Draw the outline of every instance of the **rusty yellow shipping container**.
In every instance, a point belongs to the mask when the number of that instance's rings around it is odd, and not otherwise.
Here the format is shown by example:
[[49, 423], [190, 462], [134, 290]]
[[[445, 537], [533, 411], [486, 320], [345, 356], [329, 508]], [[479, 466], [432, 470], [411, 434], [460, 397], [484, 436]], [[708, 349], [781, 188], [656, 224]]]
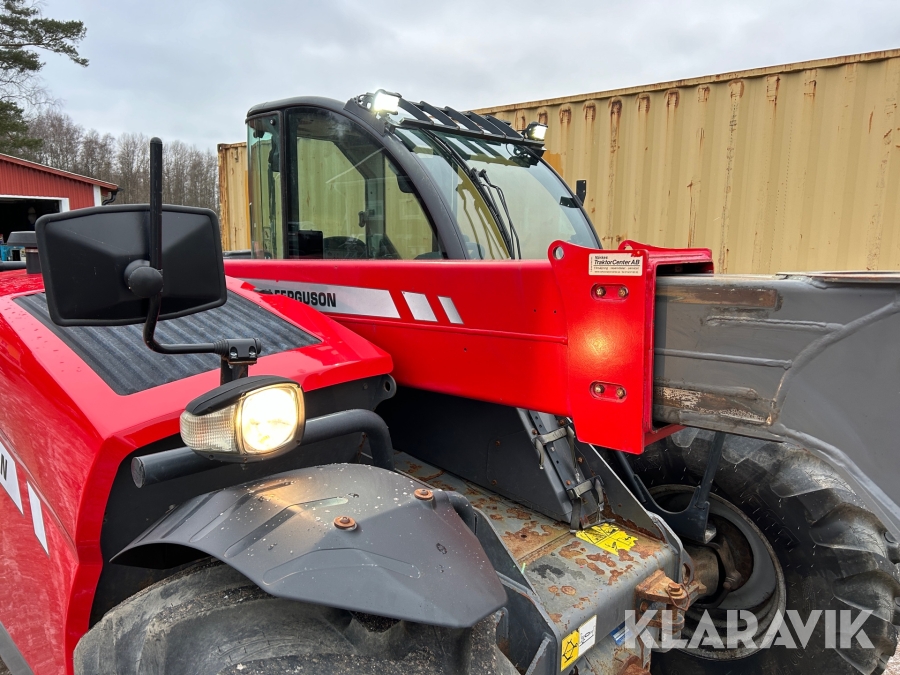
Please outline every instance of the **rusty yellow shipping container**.
[[661, 247], [699, 246], [712, 248], [718, 272], [739, 273], [843, 269], [900, 270], [900, 122], [896, 113], [900, 91], [900, 49], [581, 95], [480, 109], [513, 123], [520, 131], [531, 120], [548, 124], [546, 158], [574, 189], [577, 180], [587, 180], [586, 207], [606, 248], [629, 238]]
[[221, 234], [223, 250], [245, 250], [250, 248], [248, 174], [246, 143], [218, 144], [218, 171], [220, 202], [220, 212]]
[[[479, 109], [509, 121], [520, 130], [533, 120], [549, 124], [545, 157], [574, 189], [577, 180], [587, 180], [586, 207], [606, 248], [629, 238], [659, 246], [703, 246], [712, 248], [719, 272], [742, 273], [843, 269], [900, 270], [900, 123], [896, 111], [900, 92], [900, 49], [701, 77], [603, 92]], [[246, 144], [219, 145], [220, 190], [224, 248], [249, 249]]]

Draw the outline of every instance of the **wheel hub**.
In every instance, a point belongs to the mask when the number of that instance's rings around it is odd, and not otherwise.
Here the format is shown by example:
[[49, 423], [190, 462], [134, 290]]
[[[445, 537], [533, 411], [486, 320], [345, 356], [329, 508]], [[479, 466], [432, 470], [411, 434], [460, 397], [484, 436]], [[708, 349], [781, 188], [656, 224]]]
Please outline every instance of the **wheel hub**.
[[[698, 554], [698, 570], [702, 570], [713, 587], [688, 610], [682, 637], [690, 641], [697, 625], [706, 611], [724, 641], [727, 634], [729, 611], [749, 611], [756, 617], [757, 629], [753, 636], [754, 642], [759, 643], [771, 624], [778, 610], [784, 613], [786, 592], [783, 570], [773, 549], [757, 526], [732, 503], [714, 494], [709, 494], [710, 520], [716, 527], [716, 537], [705, 546], [693, 547]], [[680, 485], [665, 485], [652, 488], [651, 493], [662, 507], [673, 510], [684, 507], [689, 501], [694, 488]], [[741, 647], [724, 650], [702, 645], [681, 650], [702, 658], [726, 660], [747, 657], [759, 648]], [[738, 619], [738, 628], [743, 631], [747, 626], [746, 621]], [[715, 561], [708, 555], [709, 550], [715, 554]], [[716, 561], [719, 570], [711, 569]]]

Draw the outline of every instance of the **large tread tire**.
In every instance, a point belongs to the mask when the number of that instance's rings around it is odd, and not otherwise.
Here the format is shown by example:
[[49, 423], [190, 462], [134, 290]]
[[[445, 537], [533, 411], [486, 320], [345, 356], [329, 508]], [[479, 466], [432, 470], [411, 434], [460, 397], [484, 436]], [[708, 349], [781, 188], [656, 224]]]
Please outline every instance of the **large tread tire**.
[[[653, 654], [651, 672], [662, 675], [714, 674], [785, 674], [846, 675], [882, 673], [897, 647], [897, 627], [900, 623], [900, 577], [896, 563], [900, 562], [899, 545], [835, 470], [806, 450], [796, 446], [728, 435], [722, 457], [712, 491], [739, 508], [762, 532], [778, 558], [785, 576], [786, 610], [796, 609], [805, 621], [812, 609], [850, 610], [855, 618], [861, 609], [873, 611], [862, 627], [874, 646], [864, 650], [855, 639], [851, 648], [825, 649], [825, 622], [820, 620], [806, 649], [789, 650], [778, 645], [735, 660], [707, 660], [679, 650]], [[671, 484], [697, 485], [704, 470], [713, 439], [712, 432], [700, 432], [688, 447], [680, 447], [672, 437], [649, 447], [643, 455], [630, 459], [634, 469], [649, 487]]]
[[420, 673], [462, 674], [477, 673], [505, 673], [506, 660], [496, 648], [494, 622], [490, 617], [468, 630], [452, 630], [349, 613], [341, 610], [277, 598], [266, 593], [238, 572], [217, 562], [206, 562], [165, 579], [128, 599], [105, 615], [80, 641], [74, 653], [75, 675], [200, 675], [270, 673], [360, 674], [385, 675]]

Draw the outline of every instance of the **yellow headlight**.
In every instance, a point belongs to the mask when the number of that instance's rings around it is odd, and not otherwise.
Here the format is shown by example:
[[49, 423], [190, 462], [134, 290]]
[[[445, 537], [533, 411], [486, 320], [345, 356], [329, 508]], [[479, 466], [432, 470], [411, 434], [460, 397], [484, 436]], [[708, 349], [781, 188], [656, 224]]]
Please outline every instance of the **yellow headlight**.
[[281, 447], [294, 438], [300, 426], [302, 403], [297, 395], [298, 388], [287, 386], [274, 386], [250, 393], [243, 400], [240, 413], [240, 434], [244, 452], [251, 454], [269, 453]]
[[230, 461], [245, 461], [273, 456], [292, 448], [300, 441], [305, 424], [305, 407], [302, 389], [296, 383], [277, 383], [247, 392], [230, 405], [204, 414], [193, 414], [187, 410], [180, 416], [181, 437], [187, 445], [199, 453]]

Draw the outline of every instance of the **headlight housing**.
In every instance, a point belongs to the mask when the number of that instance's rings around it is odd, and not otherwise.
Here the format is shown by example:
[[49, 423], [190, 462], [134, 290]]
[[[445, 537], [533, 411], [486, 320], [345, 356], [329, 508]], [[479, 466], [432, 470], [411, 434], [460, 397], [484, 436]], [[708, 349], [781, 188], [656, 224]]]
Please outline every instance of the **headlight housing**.
[[215, 459], [234, 462], [260, 461], [277, 456], [296, 447], [301, 440], [305, 423], [305, 409], [303, 391], [298, 383], [284, 378], [267, 376], [254, 376], [240, 379], [221, 386], [194, 400], [187, 406], [180, 419], [181, 436], [185, 444], [200, 454]]

